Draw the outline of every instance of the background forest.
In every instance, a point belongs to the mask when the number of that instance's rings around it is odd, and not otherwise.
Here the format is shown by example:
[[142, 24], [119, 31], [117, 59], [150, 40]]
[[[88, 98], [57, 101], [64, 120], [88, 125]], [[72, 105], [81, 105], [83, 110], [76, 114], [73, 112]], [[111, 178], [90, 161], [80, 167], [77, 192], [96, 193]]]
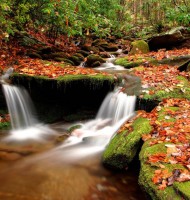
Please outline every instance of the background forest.
[[56, 39], [61, 34], [69, 36], [83, 36], [93, 34], [99, 37], [103, 37], [111, 35], [122, 36], [130, 33], [135, 37], [141, 37], [145, 36], [149, 33], [154, 33], [163, 31], [174, 26], [189, 26], [190, 22], [190, 1], [186, 0], [116, 0], [37, 0], [1, 0], [0, 9], [0, 37], [7, 39], [17, 31], [27, 31], [32, 30], [39, 33], [45, 33], [48, 37]]

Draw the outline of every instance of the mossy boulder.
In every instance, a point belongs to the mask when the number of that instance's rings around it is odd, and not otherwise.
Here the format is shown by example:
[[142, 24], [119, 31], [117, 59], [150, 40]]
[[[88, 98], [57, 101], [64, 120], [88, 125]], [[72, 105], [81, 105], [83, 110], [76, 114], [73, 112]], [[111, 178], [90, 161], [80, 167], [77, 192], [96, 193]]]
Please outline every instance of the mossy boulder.
[[118, 45], [113, 44], [109, 43], [105, 44], [101, 44], [100, 46], [106, 51], [110, 52], [114, 52], [118, 50]]
[[155, 35], [148, 39], [148, 43], [151, 50], [155, 50], [154, 51], [162, 48], [171, 49], [175, 47], [175, 48], [181, 45], [186, 40], [186, 36], [185, 35], [189, 32], [186, 28], [182, 27], [177, 27], [175, 28], [174, 28], [169, 31], [158, 34]]
[[143, 40], [138, 40], [131, 43], [131, 45], [132, 47], [129, 53], [130, 55], [139, 54], [148, 53], [149, 51], [149, 47], [148, 43]]
[[146, 90], [142, 98], [146, 100], [152, 100], [161, 101], [166, 98], [184, 98], [190, 100], [190, 82], [185, 77], [181, 76], [177, 76], [176, 79], [180, 81], [179, 83], [175, 85], [175, 87], [171, 90], [167, 88], [166, 88], [162, 90], [154, 90], [154, 88], [151, 88], [154, 92], [152, 95], [151, 92], [146, 93]]
[[[184, 99], [166, 99], [151, 113], [154, 115], [154, 119], [151, 124], [154, 128], [150, 135], [143, 136], [145, 141], [141, 149], [139, 156], [141, 166], [139, 179], [139, 183], [146, 193], [148, 193], [152, 200], [158, 200], [183, 199], [187, 200], [190, 199], [190, 193], [189, 189], [190, 185], [189, 176], [189, 170], [185, 163], [188, 156], [183, 159], [184, 153], [188, 151], [184, 147], [189, 144], [188, 129], [184, 129], [188, 126], [188, 117], [185, 116], [183, 120], [181, 120], [180, 116], [189, 111], [189, 101]], [[172, 128], [177, 125], [180, 127], [182, 124], [184, 131], [183, 136], [183, 140], [181, 140], [181, 135], [176, 134], [175, 130]], [[172, 102], [172, 104], [168, 104], [168, 102]], [[181, 178], [186, 176], [186, 179]], [[161, 131], [166, 131], [166, 135], [164, 132]], [[175, 140], [171, 139], [175, 137]], [[178, 150], [183, 148], [183, 150]]]
[[133, 129], [130, 133], [128, 130], [122, 131], [121, 133], [117, 133], [111, 141], [106, 148], [106, 149], [103, 154], [103, 164], [111, 168], [118, 169], [125, 169], [132, 161], [137, 154], [138, 151], [141, 145], [141, 138], [142, 134], [149, 134], [152, 129], [151, 125], [150, 125], [148, 120], [144, 118], [139, 118], [134, 121], [132, 125]]
[[[190, 182], [181, 182], [183, 183], [176, 182], [175, 181], [173, 185], [167, 187], [163, 190], [159, 189], [157, 185], [153, 183], [152, 179], [156, 170], [160, 169], [159, 167], [159, 163], [154, 163], [156, 164], [152, 165], [149, 163], [147, 163], [147, 158], [152, 155], [156, 153], [166, 153], [167, 148], [166, 150], [165, 144], [169, 144], [168, 143], [164, 143], [158, 144], [151, 146], [149, 144], [150, 141], [146, 141], [148, 142], [145, 142], [140, 153], [140, 158], [141, 166], [139, 178], [139, 183], [141, 186], [150, 197], [154, 200], [168, 200], [173, 199], [177, 200], [186, 199], [190, 199], [190, 194], [189, 190]], [[178, 164], [162, 164], [162, 168], [170, 173], [174, 170], [176, 169], [180, 169], [184, 170], [185, 169], [182, 165]]]
[[[67, 75], [61, 76], [57, 78], [50, 78], [43, 76], [32, 76], [25, 74], [18, 74], [14, 73], [10, 78], [13, 84], [18, 85], [25, 87], [28, 91], [37, 109], [37, 113], [42, 121], [50, 122], [58, 120], [62, 120], [66, 118], [66, 116], [71, 116], [71, 114], [75, 114], [79, 108], [82, 109], [97, 111], [106, 95], [108, 92], [112, 91], [115, 85], [114, 78], [112, 75], [104, 75], [100, 74], [94, 75]], [[82, 118], [81, 117], [76, 119], [78, 120]]]
[[9, 122], [0, 122], [0, 129], [9, 129], [11, 127], [11, 123]]
[[63, 58], [68, 59], [68, 55], [63, 52], [54, 52], [56, 53], [52, 53], [49, 55], [52, 59], [57, 58]]
[[98, 47], [85, 45], [81, 47], [81, 51], [82, 50], [92, 53], [97, 54], [99, 53], [99, 51]]
[[[97, 62], [102, 63], [106, 62], [105, 61], [102, 57], [96, 54], [92, 54], [87, 57], [86, 65], [89, 67], [93, 67], [93, 64]], [[96, 64], [95, 66], [97, 66]]]
[[55, 57], [54, 60], [58, 62], [65, 62], [63, 63], [68, 64], [74, 66], [75, 65], [73, 61], [69, 59], [57, 57]]
[[140, 57], [137, 59], [131, 59], [130, 57], [126, 56], [125, 57], [119, 58], [118, 58], [113, 62], [117, 65], [120, 65], [128, 69], [140, 66], [141, 65], [146, 64], [147, 62], [151, 63], [155, 63], [156, 61], [155, 59], [147, 57]]
[[81, 61], [82, 61], [81, 58], [75, 55], [72, 56], [68, 58], [77, 66], [80, 65]]
[[82, 50], [78, 50], [76, 53], [82, 54], [85, 58], [86, 57], [90, 54], [88, 51]]
[[84, 58], [83, 54], [79, 53], [75, 53], [73, 56], [77, 57], [81, 60], [79, 61], [83, 61], [85, 57]]

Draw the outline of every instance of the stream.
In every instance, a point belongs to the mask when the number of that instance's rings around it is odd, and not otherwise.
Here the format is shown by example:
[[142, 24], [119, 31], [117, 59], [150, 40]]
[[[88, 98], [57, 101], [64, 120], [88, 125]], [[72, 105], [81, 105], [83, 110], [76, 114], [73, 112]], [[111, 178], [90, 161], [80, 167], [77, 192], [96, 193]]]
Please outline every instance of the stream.
[[[101, 154], [97, 153], [79, 160], [65, 159], [68, 156], [64, 149], [55, 149], [56, 145], [53, 137], [49, 141], [43, 142], [29, 142], [24, 143], [16, 142], [1, 142], [0, 147], [0, 199], [5, 200], [65, 200], [133, 200], [146, 199], [138, 184], [138, 165], [136, 162], [134, 166], [123, 172], [114, 172], [103, 167], [101, 163]], [[55, 128], [64, 131], [63, 125], [56, 125], [51, 128]]]
[[[111, 93], [107, 95], [95, 119], [88, 122], [82, 123], [82, 128], [75, 130], [70, 138], [66, 132], [68, 125], [61, 123], [46, 125], [40, 124], [34, 117], [30, 109], [28, 95], [26, 99], [25, 91], [14, 86], [3, 85], [9, 109], [13, 110], [13, 113], [9, 110], [11, 114], [11, 122], [13, 125], [11, 131], [2, 131], [0, 134], [1, 138], [0, 143], [0, 200], [95, 200], [142, 200], [146, 199], [138, 184], [139, 163], [135, 162], [132, 167], [122, 172], [114, 172], [103, 167], [101, 163], [101, 154], [111, 138], [124, 121], [125, 121], [134, 115], [135, 96], [128, 96], [117, 88]], [[60, 143], [59, 138], [64, 137], [66, 141]], [[102, 66], [108, 69], [109, 67]], [[124, 70], [120, 68], [117, 70]]]

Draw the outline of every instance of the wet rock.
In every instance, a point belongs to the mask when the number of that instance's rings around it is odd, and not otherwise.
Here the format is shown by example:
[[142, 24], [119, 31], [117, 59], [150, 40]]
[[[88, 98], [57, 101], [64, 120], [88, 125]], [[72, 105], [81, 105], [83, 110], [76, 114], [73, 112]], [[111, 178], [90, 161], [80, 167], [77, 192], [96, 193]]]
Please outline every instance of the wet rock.
[[62, 143], [64, 141], [68, 138], [68, 134], [65, 134], [58, 136], [55, 141], [55, 143]]
[[87, 57], [86, 65], [89, 67], [96, 67], [100, 65], [100, 64], [105, 62], [103, 58], [100, 56], [96, 54], [92, 54]]
[[102, 58], [110, 58], [110, 54], [107, 52], [101, 52], [100, 55]]
[[69, 59], [56, 57], [57, 58], [54, 58], [55, 61], [60, 62], [64, 62], [69, 64], [70, 65], [74, 66], [75, 65], [74, 62]]
[[74, 65], [78, 65], [76, 66], [80, 65], [81, 61], [82, 61], [80, 57], [74, 55], [69, 58], [74, 64]]
[[157, 50], [163, 48], [170, 49], [174, 47], [176, 47], [180, 45], [184, 42], [190, 38], [190, 31], [187, 29], [183, 27], [178, 27], [176, 28], [170, 30], [170, 31], [156, 35], [148, 39], [148, 43], [150, 48], [150, 50]]
[[83, 61], [85, 57], [80, 53], [76, 53], [72, 56], [79, 57], [77, 58], [81, 61]]
[[34, 51], [29, 51], [29, 53], [28, 51], [26, 55], [30, 57], [31, 58], [37, 58], [42, 59], [42, 56], [38, 53]]
[[76, 52], [81, 54], [85, 57], [87, 57], [90, 53], [87, 51], [81, 50], [79, 50]]
[[52, 53], [49, 55], [52, 59], [57, 58], [63, 58], [68, 59], [68, 55], [67, 55], [63, 52], [54, 52], [56, 53]]
[[132, 47], [129, 53], [131, 55], [142, 53], [148, 53], [149, 51], [149, 47], [148, 43], [143, 40], [139, 40], [135, 41], [131, 43]]
[[80, 48], [83, 50], [91, 53], [98, 54], [99, 53], [99, 49], [97, 47], [85, 45], [84, 46]]
[[98, 61], [94, 62], [91, 66], [93, 68], [98, 67], [102, 64], [101, 63], [100, 61]]
[[101, 48], [102, 46], [105, 50], [106, 51], [113, 52], [118, 50], [118, 45], [112, 44], [104, 44], [106, 45], [101, 45]]

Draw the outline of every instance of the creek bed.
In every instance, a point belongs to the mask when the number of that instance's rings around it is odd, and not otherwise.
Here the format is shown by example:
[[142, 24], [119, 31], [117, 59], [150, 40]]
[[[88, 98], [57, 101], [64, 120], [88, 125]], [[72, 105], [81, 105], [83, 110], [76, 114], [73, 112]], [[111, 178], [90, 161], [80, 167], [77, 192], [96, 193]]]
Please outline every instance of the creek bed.
[[[101, 155], [99, 154], [77, 160], [65, 160], [64, 150], [62, 148], [56, 149], [57, 146], [55, 137], [51, 137], [45, 142], [31, 142], [27, 143], [3, 142], [1, 139], [0, 146], [0, 199], [5, 200], [83, 200], [137, 200], [141, 199], [142, 200], [146, 199], [138, 184], [138, 178], [139, 168], [137, 164], [126, 171], [121, 173], [111, 171], [104, 168], [101, 163]], [[56, 130], [58, 130], [59, 134], [64, 132], [63, 124], [60, 127], [56, 124]]]

